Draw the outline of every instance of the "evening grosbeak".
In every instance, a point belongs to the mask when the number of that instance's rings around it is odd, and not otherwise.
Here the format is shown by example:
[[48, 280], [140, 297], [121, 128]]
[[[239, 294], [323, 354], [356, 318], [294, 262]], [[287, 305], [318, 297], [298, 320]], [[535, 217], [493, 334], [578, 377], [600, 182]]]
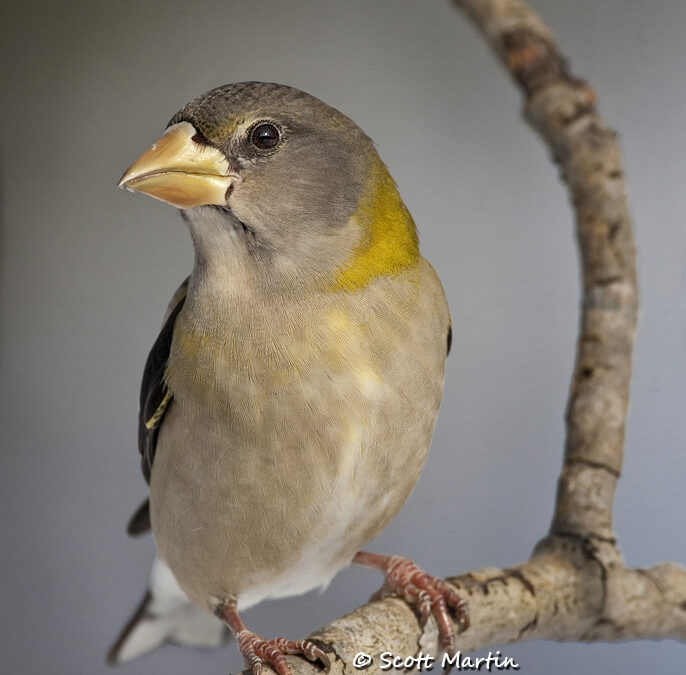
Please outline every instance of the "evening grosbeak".
[[455, 649], [449, 607], [465, 622], [464, 605], [450, 586], [418, 569], [410, 560], [359, 551], [399, 512], [423, 469], [438, 413], [451, 334], [449, 312], [440, 280], [420, 253], [415, 225], [372, 142], [350, 118], [300, 90], [276, 84], [250, 82], [219, 87], [191, 101], [172, 118], [164, 135], [127, 170], [118, 185], [178, 206], [189, 228], [195, 251], [195, 267], [173, 297], [161, 332], [146, 362], [140, 398], [139, 446], [150, 495], [128, 524], [132, 535], [152, 529], [157, 550], [150, 589], [108, 656], [111, 663], [122, 662], [167, 641], [195, 644], [220, 644], [230, 628], [248, 666], [257, 674], [267, 662], [283, 675], [290, 672], [283, 654], [299, 654], [328, 666], [327, 655], [313, 642], [263, 638], [246, 629], [238, 613], [262, 600], [299, 594], [326, 585], [339, 570], [352, 562], [382, 569], [386, 579], [379, 596], [394, 593], [417, 606], [425, 620], [434, 615], [444, 647]]

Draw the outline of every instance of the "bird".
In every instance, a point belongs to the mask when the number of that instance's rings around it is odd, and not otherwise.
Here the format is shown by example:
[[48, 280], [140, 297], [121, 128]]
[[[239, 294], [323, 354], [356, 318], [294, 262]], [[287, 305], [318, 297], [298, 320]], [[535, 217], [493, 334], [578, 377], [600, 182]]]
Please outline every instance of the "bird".
[[469, 623], [466, 605], [451, 585], [427, 573], [407, 558], [361, 550], [395, 517], [422, 473], [438, 415], [452, 331], [447, 299], [436, 272], [420, 253], [416, 226], [372, 140], [348, 116], [299, 89], [274, 83], [244, 82], [217, 87], [195, 98], [172, 117], [163, 135], [128, 168], [117, 185], [176, 206], [188, 227], [194, 248], [194, 268], [172, 297], [159, 335], [146, 361], [140, 393], [139, 448], [149, 496], [128, 522], [132, 536], [152, 530], [156, 551], [149, 590], [110, 651], [107, 660], [116, 665], [167, 642], [219, 646], [233, 633], [247, 667], [256, 675], [268, 667], [290, 675], [287, 655], [297, 654], [328, 668], [327, 651], [313, 641], [263, 637], [246, 628], [241, 613], [263, 600], [296, 595], [327, 585], [339, 570], [353, 563], [381, 570], [385, 579], [376, 599], [394, 593], [416, 607], [424, 621], [434, 616], [444, 648], [456, 648], [451, 612], [463, 628]]

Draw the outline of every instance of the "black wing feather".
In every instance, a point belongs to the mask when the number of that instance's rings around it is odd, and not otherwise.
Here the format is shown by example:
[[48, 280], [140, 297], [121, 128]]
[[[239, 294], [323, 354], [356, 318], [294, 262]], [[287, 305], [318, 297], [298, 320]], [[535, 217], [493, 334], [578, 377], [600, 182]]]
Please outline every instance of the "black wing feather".
[[[188, 279], [186, 279], [178, 289], [172, 302], [177, 302], [170, 310], [162, 328], [147, 358], [141, 383], [138, 428], [138, 446], [141, 457], [142, 473], [149, 484], [159, 432], [165, 414], [171, 402], [171, 395], [167, 388], [164, 378], [171, 347], [175, 322], [185, 302]], [[132, 537], [147, 532], [150, 528], [149, 503], [147, 499], [132, 516], [127, 527], [127, 531]]]

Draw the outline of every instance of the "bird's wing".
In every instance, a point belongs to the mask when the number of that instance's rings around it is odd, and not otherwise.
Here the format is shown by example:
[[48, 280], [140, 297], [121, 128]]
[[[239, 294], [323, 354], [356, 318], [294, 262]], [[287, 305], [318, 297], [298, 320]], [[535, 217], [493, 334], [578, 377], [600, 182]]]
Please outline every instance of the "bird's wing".
[[[175, 293], [168, 307], [162, 328], [147, 358], [141, 384], [138, 432], [138, 445], [141, 456], [142, 470], [147, 482], [149, 482], [160, 428], [172, 399], [165, 382], [164, 377], [170, 352], [175, 322], [186, 298], [188, 279], [187, 277]], [[134, 537], [150, 530], [149, 503], [147, 499], [135, 512], [128, 523], [127, 532]]]

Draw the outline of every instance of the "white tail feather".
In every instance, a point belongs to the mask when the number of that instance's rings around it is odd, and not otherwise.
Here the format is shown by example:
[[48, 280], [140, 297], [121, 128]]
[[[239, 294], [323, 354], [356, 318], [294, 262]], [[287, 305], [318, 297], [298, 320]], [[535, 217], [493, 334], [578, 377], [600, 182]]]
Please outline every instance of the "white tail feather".
[[218, 647], [226, 643], [230, 633], [223, 623], [203, 609], [193, 604], [181, 590], [168, 567], [160, 560], [156, 558], [152, 568], [150, 588], [108, 654], [107, 661], [112, 665], [117, 665], [138, 657], [168, 642], [198, 647]]

